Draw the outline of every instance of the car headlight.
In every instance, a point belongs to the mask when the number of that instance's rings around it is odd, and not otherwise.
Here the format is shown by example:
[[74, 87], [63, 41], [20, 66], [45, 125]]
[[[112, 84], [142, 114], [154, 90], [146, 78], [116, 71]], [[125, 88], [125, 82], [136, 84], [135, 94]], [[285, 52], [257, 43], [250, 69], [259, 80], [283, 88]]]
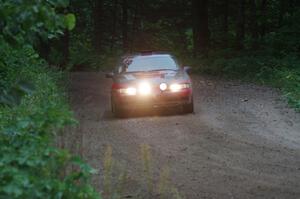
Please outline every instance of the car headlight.
[[131, 95], [136, 95], [137, 92], [136, 88], [132, 87], [127, 87], [129, 88], [125, 88], [119, 89], [119, 92], [122, 94], [129, 95], [133, 96]]
[[168, 87], [166, 83], [161, 83], [160, 86], [159, 86], [161, 91], [165, 91], [167, 88]]
[[170, 85], [170, 90], [173, 92], [177, 92], [183, 89], [190, 88], [191, 88], [191, 84], [189, 83], [178, 84], [180, 83], [175, 83]]
[[149, 95], [151, 92], [151, 88], [150, 84], [146, 82], [143, 82], [139, 84], [138, 87], [138, 92], [142, 95]]

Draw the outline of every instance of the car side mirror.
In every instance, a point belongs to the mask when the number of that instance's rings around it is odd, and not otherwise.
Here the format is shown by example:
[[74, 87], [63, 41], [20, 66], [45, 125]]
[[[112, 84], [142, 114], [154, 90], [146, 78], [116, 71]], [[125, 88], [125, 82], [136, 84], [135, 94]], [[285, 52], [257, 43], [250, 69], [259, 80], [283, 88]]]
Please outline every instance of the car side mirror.
[[192, 68], [189, 66], [184, 66], [183, 69], [186, 73], [190, 74], [192, 72]]
[[113, 78], [114, 74], [113, 72], [109, 72], [111, 73], [106, 73], [105, 76], [107, 78]]

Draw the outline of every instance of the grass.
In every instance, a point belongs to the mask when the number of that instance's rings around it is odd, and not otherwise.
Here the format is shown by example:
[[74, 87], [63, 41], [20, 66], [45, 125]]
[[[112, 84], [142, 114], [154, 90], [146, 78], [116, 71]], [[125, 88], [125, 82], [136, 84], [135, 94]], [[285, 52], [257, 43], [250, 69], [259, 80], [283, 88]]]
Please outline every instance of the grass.
[[141, 154], [143, 166], [143, 170], [145, 179], [147, 186], [148, 192], [151, 193], [153, 192], [153, 183], [151, 167], [151, 163], [152, 163], [150, 155], [150, 149], [149, 145], [143, 144], [141, 146]]
[[[135, 187], [136, 192], [130, 195], [145, 198], [149, 198], [172, 199], [183, 199], [179, 192], [176, 188], [171, 182], [171, 174], [170, 170], [168, 166], [163, 167], [160, 171], [158, 179], [156, 178], [153, 166], [153, 160], [151, 154], [151, 149], [149, 145], [145, 144], [141, 144], [140, 148], [142, 173], [137, 173], [137, 176], [141, 176], [141, 178], [136, 180], [139, 182], [139, 187]], [[103, 174], [104, 178], [102, 194], [103, 199], [119, 199], [124, 197], [126, 188], [125, 186], [129, 183], [130, 177], [126, 172], [126, 168], [122, 167], [121, 170], [116, 166], [120, 164], [113, 158], [112, 147], [108, 146], [105, 153], [104, 158], [103, 164], [104, 172]]]
[[104, 196], [111, 195], [111, 191], [112, 171], [113, 166], [112, 151], [112, 147], [110, 146], [108, 146], [106, 152], [105, 151], [104, 162], [104, 183], [103, 194]]

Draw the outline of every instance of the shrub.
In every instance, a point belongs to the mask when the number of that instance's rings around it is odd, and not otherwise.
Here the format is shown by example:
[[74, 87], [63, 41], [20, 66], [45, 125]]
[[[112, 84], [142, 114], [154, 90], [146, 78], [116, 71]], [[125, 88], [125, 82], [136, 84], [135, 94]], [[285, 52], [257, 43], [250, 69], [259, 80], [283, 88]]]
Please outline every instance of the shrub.
[[[47, 69], [45, 61], [41, 60], [30, 46], [25, 46], [18, 48], [12, 48], [5, 41], [0, 39], [0, 86], [2, 91], [0, 105], [0, 194], [2, 198], [98, 198], [100, 197], [88, 183], [89, 175], [95, 171], [77, 158], [71, 155], [66, 151], [56, 148], [54, 142], [54, 137], [65, 125], [74, 124], [75, 122], [67, 104], [64, 99], [64, 93], [56, 86], [63, 74], [56, 71]], [[66, 168], [72, 164], [77, 170], [69, 172]]]

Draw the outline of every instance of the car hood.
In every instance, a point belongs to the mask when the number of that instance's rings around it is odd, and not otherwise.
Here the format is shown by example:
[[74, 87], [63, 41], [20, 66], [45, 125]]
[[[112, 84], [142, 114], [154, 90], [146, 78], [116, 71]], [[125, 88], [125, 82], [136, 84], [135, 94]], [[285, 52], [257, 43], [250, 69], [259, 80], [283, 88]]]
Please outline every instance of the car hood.
[[178, 81], [188, 80], [189, 79], [188, 76], [182, 71], [180, 70], [176, 71], [164, 70], [162, 71], [144, 72], [130, 73], [126, 73], [117, 75], [116, 80], [117, 83], [127, 83], [129, 84], [138, 82], [143, 81], [147, 81], [151, 83], [168, 83]]

